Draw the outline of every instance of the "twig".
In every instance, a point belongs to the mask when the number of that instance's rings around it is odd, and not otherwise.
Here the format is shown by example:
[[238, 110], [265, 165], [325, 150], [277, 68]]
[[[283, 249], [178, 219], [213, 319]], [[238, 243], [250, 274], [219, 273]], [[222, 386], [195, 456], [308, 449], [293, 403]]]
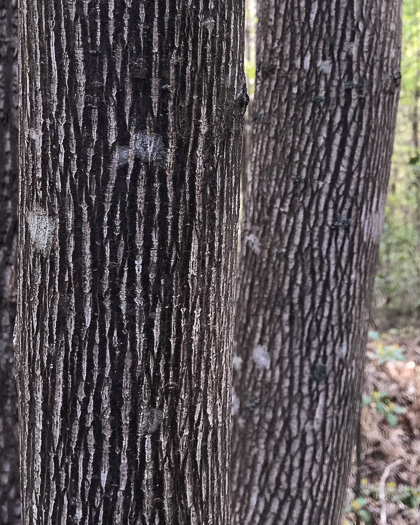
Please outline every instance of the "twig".
[[400, 459], [387, 466], [383, 473], [381, 477], [380, 483], [379, 498], [382, 503], [381, 512], [381, 525], [387, 525], [386, 504], [386, 481], [390, 474], [392, 469], [394, 468], [403, 461]]

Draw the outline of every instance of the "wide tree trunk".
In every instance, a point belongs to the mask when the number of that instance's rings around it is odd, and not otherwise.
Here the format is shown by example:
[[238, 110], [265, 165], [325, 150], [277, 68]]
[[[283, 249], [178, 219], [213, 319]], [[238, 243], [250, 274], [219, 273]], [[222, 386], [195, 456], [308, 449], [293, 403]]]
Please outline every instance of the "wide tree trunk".
[[221, 2], [191, 0], [22, 0], [20, 12], [20, 157], [21, 161], [17, 341], [16, 355], [20, 413], [23, 517], [25, 524], [230, 524], [228, 470], [230, 444], [232, 311], [234, 294], [232, 272], [236, 263], [238, 196], [242, 123], [245, 103], [243, 65], [243, 2], [236, 0]]
[[400, 79], [401, 1], [367, 0], [363, 2], [320, 0], [316, 2], [262, 0], [258, 1], [257, 72], [253, 119], [252, 179], [244, 207], [239, 276], [238, 313], [235, 338], [233, 410], [234, 424], [232, 459], [233, 481], [233, 522], [237, 525], [339, 525], [354, 436], [358, 420], [367, 325], [389, 174]]
[[0, 524], [17, 525], [20, 521], [19, 470], [17, 416], [13, 367], [13, 352], [12, 337], [16, 306], [13, 270], [15, 263], [17, 232], [18, 149], [18, 116], [17, 107], [18, 101], [17, 60], [17, 21], [18, 17], [16, 0], [0, 0], [0, 386]]

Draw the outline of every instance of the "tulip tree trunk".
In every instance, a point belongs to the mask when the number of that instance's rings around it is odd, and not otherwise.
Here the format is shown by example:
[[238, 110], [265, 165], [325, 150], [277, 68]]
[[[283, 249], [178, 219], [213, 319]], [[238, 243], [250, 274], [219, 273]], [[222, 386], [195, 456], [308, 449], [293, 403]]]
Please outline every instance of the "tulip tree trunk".
[[18, 176], [18, 122], [17, 35], [18, 13], [16, 0], [0, 0], [0, 524], [17, 525], [20, 521], [19, 471], [17, 415], [13, 366], [13, 352], [12, 337], [16, 306], [14, 279], [14, 271], [17, 235], [17, 198]]
[[243, 62], [243, 5], [241, 1], [153, 0], [22, 0], [20, 10], [20, 157], [21, 161], [17, 341], [16, 355], [20, 413], [23, 514], [24, 524], [230, 524], [228, 470], [230, 444], [232, 315], [234, 303], [233, 270], [236, 262], [238, 197], [242, 122], [245, 105]]
[[253, 107], [253, 146], [251, 164], [252, 179], [247, 191], [242, 229], [234, 367], [232, 476], [233, 520], [234, 525], [339, 525], [359, 411], [367, 325], [389, 176], [400, 79], [401, 2], [380, 0], [352, 1], [344, 0], [292, 1], [259, 0], [258, 11], [256, 92]]

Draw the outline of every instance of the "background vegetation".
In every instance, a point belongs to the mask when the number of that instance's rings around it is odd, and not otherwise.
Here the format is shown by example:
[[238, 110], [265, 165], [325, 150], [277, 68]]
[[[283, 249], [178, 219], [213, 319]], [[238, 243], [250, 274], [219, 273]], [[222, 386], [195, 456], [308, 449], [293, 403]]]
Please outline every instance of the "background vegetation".
[[373, 321], [382, 330], [418, 326], [420, 309], [420, 140], [419, 121], [420, 97], [420, 0], [404, 0], [403, 21], [402, 87], [395, 141], [393, 161], [381, 246], [380, 260], [376, 282], [373, 310]]

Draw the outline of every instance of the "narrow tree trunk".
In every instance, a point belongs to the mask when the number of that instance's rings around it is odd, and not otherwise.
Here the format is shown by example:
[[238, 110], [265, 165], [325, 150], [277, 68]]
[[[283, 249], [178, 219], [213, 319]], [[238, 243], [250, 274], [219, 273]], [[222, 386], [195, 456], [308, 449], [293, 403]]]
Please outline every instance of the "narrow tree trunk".
[[[249, 99], [248, 110], [245, 116], [243, 138], [242, 162], [241, 179], [241, 195], [242, 201], [246, 196], [246, 191], [248, 187], [248, 183], [250, 164], [251, 145], [252, 123], [252, 103], [253, 95], [251, 91], [249, 94]], [[245, 23], [245, 48], [244, 53], [245, 65], [255, 62], [255, 29], [256, 31], [254, 16], [255, 0], [245, 0], [245, 7], [246, 12]], [[247, 75], [247, 85], [252, 89], [251, 82], [256, 80], [248, 77], [247, 68], [245, 68]]]
[[233, 401], [234, 427], [232, 459], [233, 479], [233, 523], [240, 525], [339, 525], [351, 454], [358, 418], [367, 325], [389, 174], [400, 78], [401, 1], [373, 0], [363, 2], [322, 0], [314, 2], [262, 0], [258, 1], [257, 74], [253, 130], [252, 179], [245, 205], [242, 231]]
[[232, 272], [236, 262], [238, 195], [243, 110], [243, 3], [236, 0], [217, 2], [193, 0], [22, 0], [20, 23], [21, 51], [21, 107], [20, 156], [21, 168], [17, 355], [20, 413], [23, 508], [24, 524], [229, 524], [228, 475], [231, 399], [230, 395], [233, 288]]
[[414, 99], [413, 103], [412, 124], [412, 136], [414, 153], [414, 157], [419, 164], [420, 160], [420, 150], [419, 127], [419, 111], [420, 89], [420, 54], [417, 55], [415, 80]]
[[14, 525], [20, 523], [19, 471], [17, 417], [13, 365], [13, 352], [12, 337], [16, 306], [13, 272], [15, 263], [17, 232], [18, 149], [17, 78], [17, 2], [13, 0], [0, 0], [0, 386], [0, 524]]
[[[414, 174], [414, 187], [417, 206], [416, 205], [415, 222], [415, 226], [419, 231], [420, 225], [420, 147], [419, 124], [419, 112], [420, 90], [420, 50], [416, 55], [416, 62], [415, 67], [416, 67], [414, 79], [415, 84], [414, 91], [413, 109], [411, 121], [412, 127], [413, 158], [412, 156]], [[415, 31], [419, 36], [420, 39], [420, 31]], [[419, 24], [416, 17], [416, 23]]]

